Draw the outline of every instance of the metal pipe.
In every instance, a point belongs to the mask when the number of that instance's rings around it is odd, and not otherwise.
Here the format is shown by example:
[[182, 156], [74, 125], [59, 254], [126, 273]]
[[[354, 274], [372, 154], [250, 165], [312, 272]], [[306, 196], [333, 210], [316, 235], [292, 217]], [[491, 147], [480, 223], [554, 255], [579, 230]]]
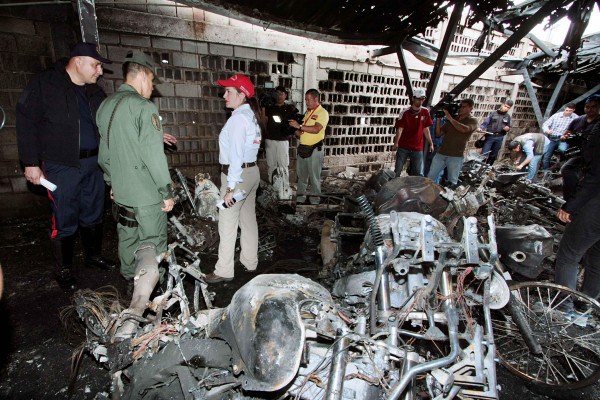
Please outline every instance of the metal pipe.
[[387, 318], [387, 313], [390, 309], [390, 304], [389, 275], [385, 271], [385, 266], [384, 261], [385, 257], [386, 249], [385, 247], [378, 247], [376, 251], [376, 255], [378, 259], [378, 267], [381, 271], [381, 276], [378, 293], [377, 299], [378, 305], [378, 310], [386, 315], [382, 315]]
[[450, 296], [452, 289], [449, 272], [443, 271], [440, 283], [440, 287], [443, 295], [448, 298], [444, 302], [444, 306], [448, 321], [448, 329], [451, 352], [448, 356], [442, 358], [418, 365], [410, 369], [407, 373], [403, 375], [401, 379], [388, 398], [388, 400], [397, 400], [407, 387], [410, 382], [419, 374], [430, 371], [434, 369], [443, 367], [455, 361], [461, 351], [458, 334], [458, 325], [459, 321], [458, 314], [455, 308], [454, 303]]
[[451, 353], [447, 356], [442, 358], [418, 365], [410, 369], [407, 373], [403, 375], [400, 381], [387, 399], [390, 400], [397, 400], [407, 387], [410, 382], [419, 374], [430, 371], [437, 368], [441, 368], [455, 361], [461, 351], [459, 344], [458, 331], [458, 315], [456, 309], [452, 306], [446, 309], [449, 324], [448, 322], [449, 337], [451, 349]]
[[328, 400], [342, 400], [344, 379], [347, 362], [347, 355], [350, 339], [346, 336], [342, 336], [343, 334], [340, 329], [337, 332], [338, 339], [333, 348], [332, 364], [330, 370], [329, 378], [327, 386], [325, 398]]
[[[408, 351], [405, 358], [402, 371], [402, 375], [404, 375], [410, 371], [410, 369], [418, 365], [419, 359], [419, 354], [413, 351]], [[403, 400], [413, 400], [415, 395], [415, 391], [414, 389], [413, 382], [410, 382]]]

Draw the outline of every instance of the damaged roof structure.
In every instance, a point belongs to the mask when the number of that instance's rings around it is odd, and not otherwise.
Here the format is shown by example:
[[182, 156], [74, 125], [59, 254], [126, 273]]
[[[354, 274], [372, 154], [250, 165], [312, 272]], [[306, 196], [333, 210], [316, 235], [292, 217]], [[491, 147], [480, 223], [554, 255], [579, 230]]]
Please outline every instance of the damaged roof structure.
[[[440, 49], [432, 49], [436, 54], [435, 67], [427, 90], [428, 94], [434, 93], [440, 69], [446, 59], [450, 42], [462, 18], [463, 10], [468, 10], [464, 25], [471, 26], [477, 23], [484, 23], [484, 28], [473, 50], [481, 59], [480, 65], [447, 95], [458, 95], [504, 55], [526, 35], [543, 51], [532, 58], [543, 58], [533, 65], [531, 59], [508, 62], [506, 66], [521, 70], [525, 68], [529, 69], [527, 79], [540, 79], [555, 80], [556, 75], [583, 74], [592, 81], [590, 95], [595, 92], [600, 63], [596, 46], [581, 39], [595, 5], [600, 5], [599, 0], [529, 0], [516, 5], [511, 1], [504, 0], [496, 1], [418, 1], [361, 1], [337, 0], [321, 1], [308, 7], [303, 2], [287, 1], [272, 2], [267, 8], [262, 1], [230, 0], [184, 0], [179, 2], [278, 31], [335, 43], [358, 45], [383, 45], [388, 47], [374, 51], [374, 56], [397, 52], [401, 66], [407, 63], [403, 60], [402, 49], [419, 52], [425, 44], [414, 37], [450, 17], [449, 28]], [[557, 49], [552, 49], [529, 33], [533, 28], [548, 18], [547, 26], [553, 24], [567, 16], [572, 23], [562, 45]], [[508, 36], [507, 40], [492, 53], [481, 52], [491, 31], [498, 31]], [[404, 75], [408, 93], [413, 94], [407, 69], [404, 65]], [[555, 105], [551, 100], [546, 113], [546, 118]], [[539, 109], [536, 98], [531, 98], [535, 108]], [[564, 78], [555, 89], [560, 92]]]

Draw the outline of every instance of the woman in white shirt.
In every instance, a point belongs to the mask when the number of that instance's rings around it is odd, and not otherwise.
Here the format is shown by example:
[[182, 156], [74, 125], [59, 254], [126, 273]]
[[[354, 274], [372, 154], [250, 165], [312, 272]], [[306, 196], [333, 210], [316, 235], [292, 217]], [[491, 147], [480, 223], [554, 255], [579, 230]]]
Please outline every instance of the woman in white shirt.
[[[253, 271], [258, 267], [258, 231], [255, 208], [256, 193], [260, 180], [259, 170], [256, 161], [262, 137], [259, 123], [260, 107], [256, 98], [253, 84], [247, 76], [238, 74], [226, 80], [219, 80], [218, 84], [226, 89], [224, 96], [227, 108], [234, 109], [219, 136], [219, 162], [221, 166], [221, 195], [224, 201], [224, 209], [219, 210], [219, 218], [218, 225], [220, 240], [218, 251], [218, 260], [215, 266], [215, 272], [205, 275], [205, 282], [212, 283], [232, 280], [234, 276], [234, 256], [238, 225], [241, 230], [240, 244], [241, 246], [240, 261], [246, 270]], [[244, 199], [237, 201], [233, 197], [239, 192], [246, 194]]]

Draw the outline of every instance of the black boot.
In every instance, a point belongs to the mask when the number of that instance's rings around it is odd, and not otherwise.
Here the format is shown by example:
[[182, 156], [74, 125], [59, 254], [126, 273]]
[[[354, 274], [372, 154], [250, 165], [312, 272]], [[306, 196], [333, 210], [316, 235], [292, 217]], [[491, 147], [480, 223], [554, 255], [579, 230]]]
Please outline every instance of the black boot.
[[75, 234], [67, 237], [51, 239], [55, 268], [55, 279], [61, 288], [71, 291], [76, 289], [76, 281], [71, 272], [74, 248]]
[[115, 269], [116, 267], [115, 263], [100, 256], [102, 244], [103, 227], [101, 223], [91, 227], [80, 227], [81, 237], [85, 255], [85, 264], [89, 267], [95, 266], [101, 269], [110, 270]]

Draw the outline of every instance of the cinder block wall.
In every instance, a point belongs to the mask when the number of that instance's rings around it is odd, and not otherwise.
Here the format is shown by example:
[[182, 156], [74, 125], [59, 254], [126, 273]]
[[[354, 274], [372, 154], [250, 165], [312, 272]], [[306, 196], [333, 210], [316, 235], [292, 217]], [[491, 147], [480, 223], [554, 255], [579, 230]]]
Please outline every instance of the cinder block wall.
[[[259, 89], [269, 80], [291, 89], [291, 99], [304, 112], [303, 95], [306, 89], [317, 86], [322, 92], [322, 102], [331, 115], [326, 141], [325, 166], [335, 173], [349, 166], [359, 166], [362, 171], [374, 171], [392, 160], [393, 122], [409, 104], [399, 67], [380, 61], [366, 61], [369, 52], [363, 47], [333, 45], [278, 33], [210, 13], [164, 1], [140, 1], [97, 5], [97, 11], [101, 51], [117, 62], [108, 66], [100, 83], [110, 95], [122, 82], [121, 61], [129, 49], [140, 49], [149, 53], [163, 66], [158, 73], [164, 82], [156, 88], [158, 96], [152, 99], [158, 105], [165, 129], [179, 138], [178, 152], [168, 154], [170, 166], [180, 168], [187, 175], [208, 171], [218, 181], [218, 134], [227, 117], [217, 80], [239, 73], [249, 74]], [[0, 104], [7, 116], [6, 124], [0, 133], [0, 194], [25, 193], [28, 189], [19, 166], [16, 146], [15, 107], [18, 96], [32, 76], [68, 54], [68, 49], [79, 37], [78, 18], [71, 5], [45, 5], [40, 6], [0, 7]], [[476, 116], [482, 119], [506, 97], [512, 97], [516, 102], [513, 114], [516, 134], [537, 129], [526, 91], [517, 84], [483, 76], [459, 97], [473, 97], [476, 102]], [[441, 76], [440, 87], [430, 103], [434, 103], [462, 79], [469, 69], [450, 69]], [[410, 70], [413, 87], [425, 87], [431, 71], [414, 63]], [[293, 180], [296, 153], [294, 140], [290, 151]], [[260, 160], [261, 168], [265, 169], [266, 161]]]

